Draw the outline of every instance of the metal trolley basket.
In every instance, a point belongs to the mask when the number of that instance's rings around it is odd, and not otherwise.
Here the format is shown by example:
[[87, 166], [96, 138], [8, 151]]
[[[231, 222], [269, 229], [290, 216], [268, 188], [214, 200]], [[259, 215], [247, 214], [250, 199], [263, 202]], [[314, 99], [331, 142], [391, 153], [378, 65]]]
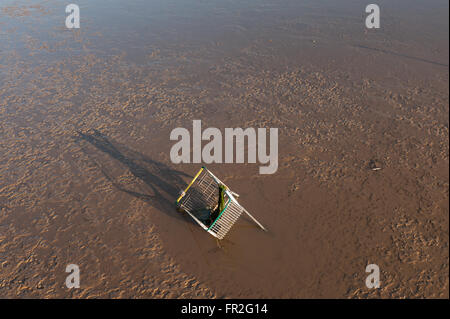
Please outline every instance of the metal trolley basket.
[[225, 206], [215, 219], [208, 221], [209, 213], [217, 208], [218, 202], [218, 186], [221, 185], [227, 186], [222, 182], [205, 167], [203, 166], [195, 176], [188, 186], [181, 194], [176, 202], [177, 206], [187, 213], [204, 229], [213, 236], [222, 240], [242, 213], [246, 213], [262, 230], [267, 231], [247, 210], [240, 205], [236, 199], [239, 195], [233, 192], [227, 187], [225, 190]]

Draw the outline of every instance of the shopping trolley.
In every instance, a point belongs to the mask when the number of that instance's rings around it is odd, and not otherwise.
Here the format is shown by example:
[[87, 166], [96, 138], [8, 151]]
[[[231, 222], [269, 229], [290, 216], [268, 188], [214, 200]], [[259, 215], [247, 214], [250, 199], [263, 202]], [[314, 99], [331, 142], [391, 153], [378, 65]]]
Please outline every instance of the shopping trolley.
[[[233, 192], [211, 172], [207, 168], [203, 166], [195, 176], [185, 190], [181, 193], [176, 202], [177, 206], [188, 214], [204, 229], [213, 236], [222, 240], [243, 212], [247, 214], [262, 230], [267, 231], [247, 210], [240, 205], [236, 199], [239, 195]], [[224, 197], [224, 208], [219, 212], [217, 217], [212, 220], [211, 213], [217, 209], [218, 205], [219, 191], [218, 193], [219, 185], [225, 186]]]

